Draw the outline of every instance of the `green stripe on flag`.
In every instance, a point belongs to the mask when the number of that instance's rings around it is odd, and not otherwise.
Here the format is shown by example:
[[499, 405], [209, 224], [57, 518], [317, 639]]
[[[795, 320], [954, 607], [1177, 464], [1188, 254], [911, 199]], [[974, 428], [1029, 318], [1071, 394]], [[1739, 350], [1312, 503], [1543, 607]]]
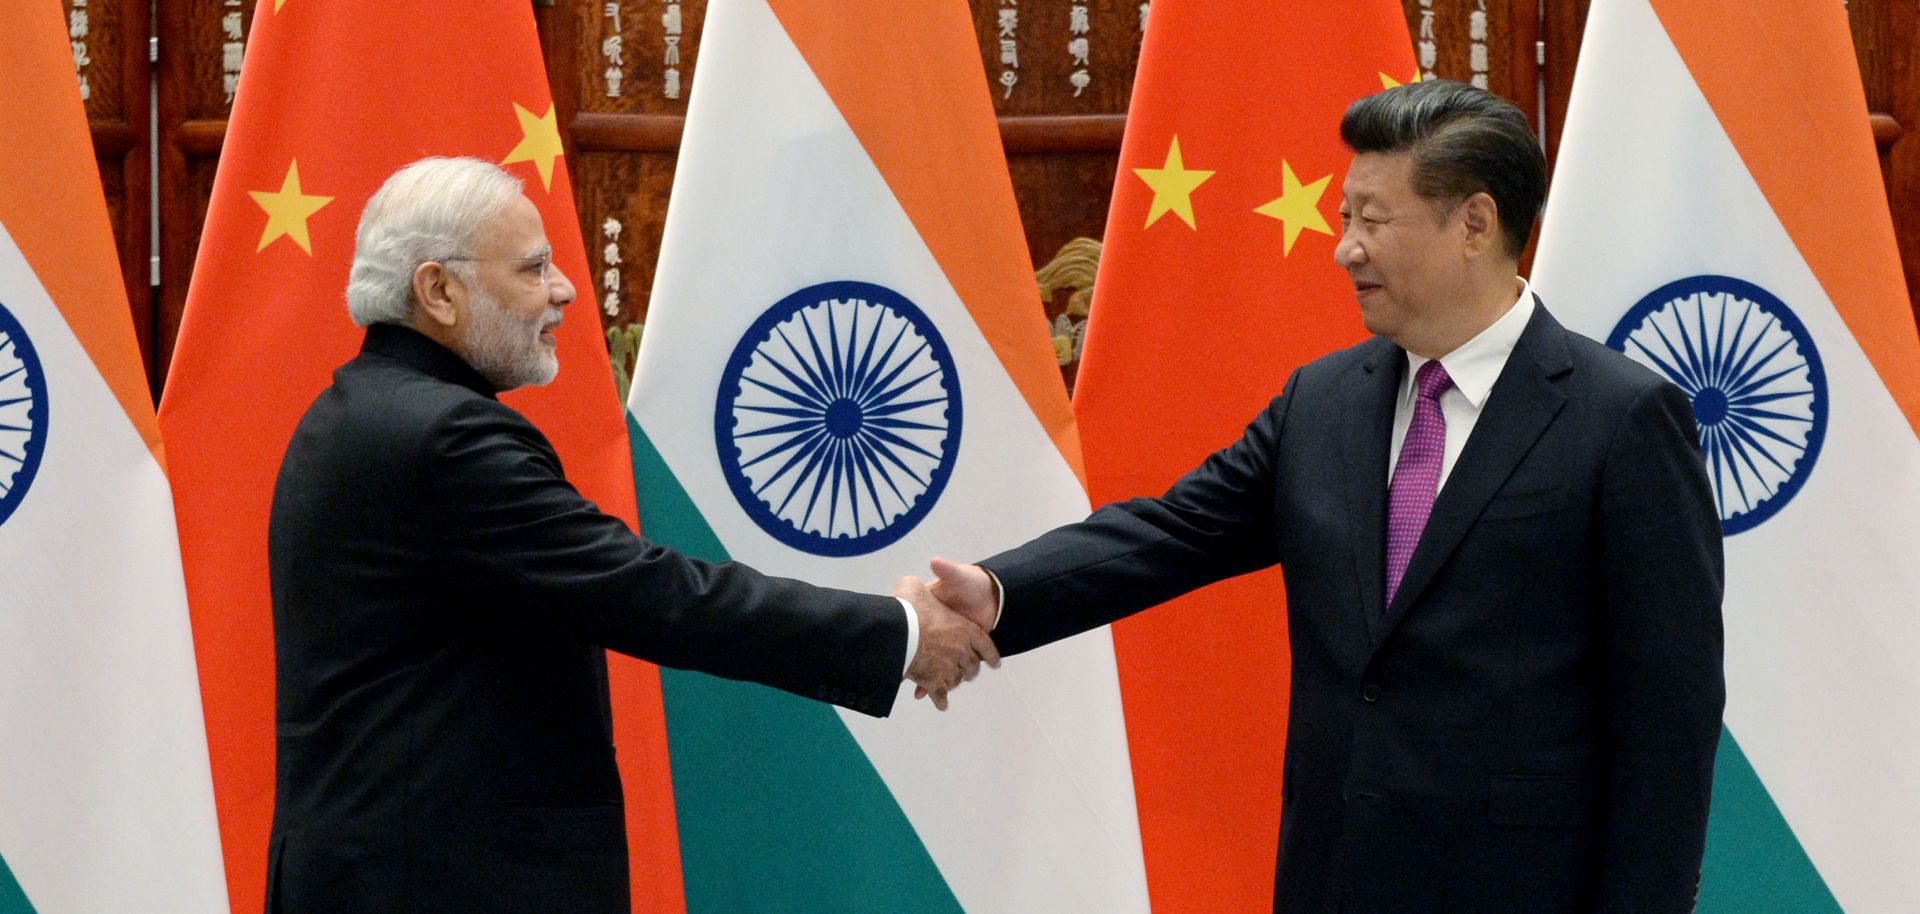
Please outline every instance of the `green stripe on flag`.
[[[961, 914], [960, 906], [892, 794], [832, 708], [765, 687], [662, 668], [662, 682], [688, 914], [741, 911], [923, 912]], [[648, 539], [708, 561], [727, 561], [727, 552], [631, 413], [628, 419], [640, 519]]]
[[1723, 730], [1716, 762], [1698, 911], [1704, 914], [1818, 914], [1842, 911], [1729, 730]]
[[4, 857], [0, 857], [0, 914], [35, 914], [35, 910], [25, 895], [24, 891], [15, 879], [5, 861]]

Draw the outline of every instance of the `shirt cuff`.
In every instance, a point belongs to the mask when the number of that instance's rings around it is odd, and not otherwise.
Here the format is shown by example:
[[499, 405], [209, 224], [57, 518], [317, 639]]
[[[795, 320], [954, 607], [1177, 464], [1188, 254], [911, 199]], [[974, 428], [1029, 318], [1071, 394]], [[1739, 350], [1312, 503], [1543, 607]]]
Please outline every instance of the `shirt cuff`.
[[996, 612], [991, 624], [986, 628], [989, 633], [995, 630], [1004, 610], [1005, 594], [1004, 588], [996, 575], [982, 566], [981, 570], [985, 572], [992, 582], [996, 598]]
[[917, 612], [909, 602], [903, 598], [897, 598], [906, 614], [906, 622], [907, 628], [905, 658], [902, 669], [902, 678], [904, 679], [917, 653], [920, 635], [917, 617]]

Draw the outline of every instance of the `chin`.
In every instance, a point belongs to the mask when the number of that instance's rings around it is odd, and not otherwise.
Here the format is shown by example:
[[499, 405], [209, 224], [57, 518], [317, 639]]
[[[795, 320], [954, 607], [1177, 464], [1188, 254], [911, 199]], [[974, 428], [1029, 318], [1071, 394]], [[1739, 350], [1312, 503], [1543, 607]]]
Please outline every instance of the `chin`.
[[1361, 309], [1361, 318], [1363, 325], [1368, 332], [1377, 336], [1390, 337], [1392, 328], [1382, 317], [1379, 313], [1363, 305]]

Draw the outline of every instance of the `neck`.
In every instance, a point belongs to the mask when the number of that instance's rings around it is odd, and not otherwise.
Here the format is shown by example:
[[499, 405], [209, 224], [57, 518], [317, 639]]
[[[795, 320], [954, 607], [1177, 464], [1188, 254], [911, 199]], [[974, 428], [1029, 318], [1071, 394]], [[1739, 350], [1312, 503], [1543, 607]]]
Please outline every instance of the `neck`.
[[1483, 332], [1508, 312], [1524, 287], [1513, 270], [1504, 270], [1500, 278], [1490, 277], [1475, 284], [1462, 299], [1462, 305], [1445, 325], [1432, 327], [1419, 338], [1396, 342], [1409, 352], [1427, 359], [1440, 359]]
[[416, 308], [406, 326], [416, 331], [465, 359], [462, 347], [462, 334], [458, 328], [435, 320], [430, 316], [423, 313], [422, 309]]

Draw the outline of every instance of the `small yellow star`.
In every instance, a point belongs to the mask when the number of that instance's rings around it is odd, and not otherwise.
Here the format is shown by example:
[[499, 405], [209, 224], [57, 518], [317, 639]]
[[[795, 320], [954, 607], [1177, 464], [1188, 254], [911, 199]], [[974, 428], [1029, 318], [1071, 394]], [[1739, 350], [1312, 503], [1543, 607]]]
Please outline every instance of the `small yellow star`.
[[1283, 195], [1255, 209], [1256, 213], [1282, 221], [1284, 225], [1283, 256], [1289, 255], [1300, 233], [1308, 229], [1332, 236], [1333, 232], [1317, 206], [1330, 182], [1331, 175], [1325, 176], [1310, 184], [1302, 185], [1288, 161], [1283, 160]]
[[513, 106], [524, 137], [502, 161], [502, 165], [530, 161], [534, 162], [545, 189], [550, 190], [555, 159], [564, 155], [554, 107], [551, 103], [545, 116], [537, 116], [515, 102]]
[[[1385, 90], [1401, 86], [1403, 83], [1382, 71], [1378, 74]], [[1416, 83], [1421, 81], [1421, 76], [1417, 68], [1412, 77], [1406, 82], [1411, 83]]]
[[288, 236], [308, 254], [312, 254], [307, 222], [308, 218], [333, 200], [330, 196], [305, 195], [302, 190], [296, 159], [290, 164], [279, 192], [249, 191], [250, 196], [269, 216], [257, 251], [262, 250], [279, 237]]
[[1154, 196], [1145, 226], [1149, 228], [1164, 214], [1171, 211], [1191, 228], [1197, 228], [1192, 208], [1191, 195], [1194, 190], [1214, 175], [1214, 171], [1190, 170], [1185, 168], [1177, 135], [1172, 140], [1166, 160], [1162, 167], [1157, 169], [1135, 168], [1133, 172], [1153, 190]]

